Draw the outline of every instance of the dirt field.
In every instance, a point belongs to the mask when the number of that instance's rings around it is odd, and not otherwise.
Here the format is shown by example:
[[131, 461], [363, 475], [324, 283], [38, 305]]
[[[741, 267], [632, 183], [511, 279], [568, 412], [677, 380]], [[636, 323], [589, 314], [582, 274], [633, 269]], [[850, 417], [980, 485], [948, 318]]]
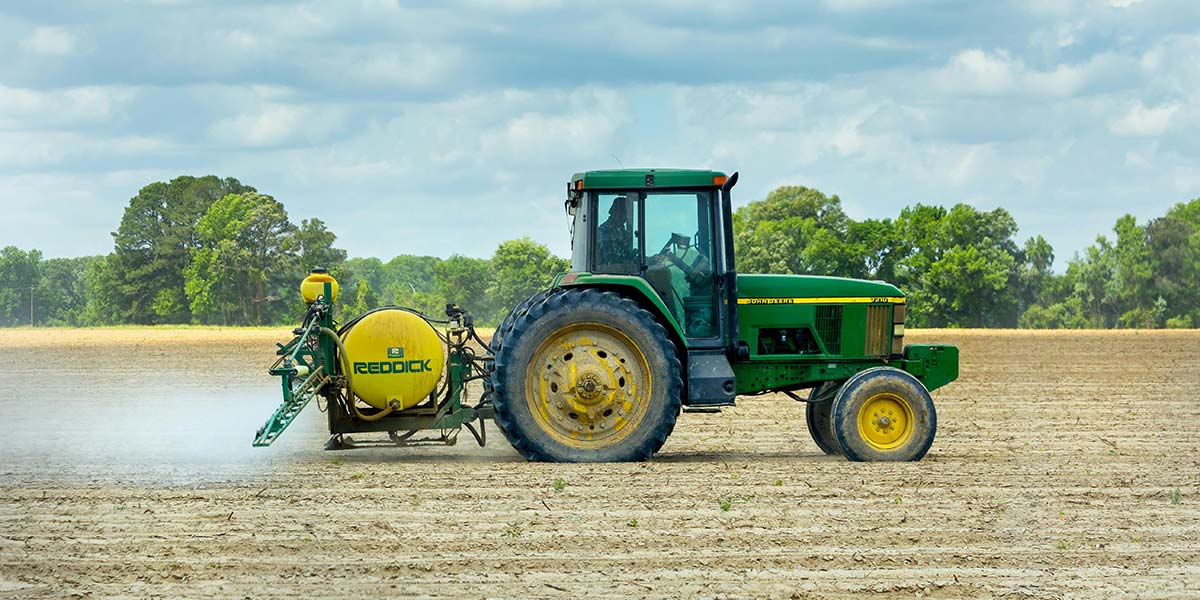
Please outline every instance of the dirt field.
[[854, 464], [821, 456], [805, 430], [802, 406], [781, 396], [749, 398], [720, 415], [684, 414], [662, 453], [651, 463], [571, 466], [523, 463], [497, 433], [485, 450], [465, 440], [456, 447], [322, 453], [323, 416], [312, 406], [273, 448], [251, 449], [251, 435], [278, 403], [276, 383], [264, 373], [279, 335], [269, 331], [123, 330], [113, 331], [0, 331], [4, 354], [0, 386], [0, 598], [85, 597], [355, 598], [404, 596], [466, 598], [610, 597], [833, 598], [875, 592], [881, 597], [1152, 598], [1200, 597], [1200, 332], [912, 332], [908, 340], [957, 342], [963, 350], [963, 379], [935, 394], [941, 427], [929, 457], [916, 464]]

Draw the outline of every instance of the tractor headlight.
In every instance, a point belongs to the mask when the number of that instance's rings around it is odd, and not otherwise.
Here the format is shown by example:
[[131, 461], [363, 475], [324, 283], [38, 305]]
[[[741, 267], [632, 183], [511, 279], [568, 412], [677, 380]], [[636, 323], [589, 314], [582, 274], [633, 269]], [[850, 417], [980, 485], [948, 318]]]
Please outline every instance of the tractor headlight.
[[893, 304], [893, 333], [891, 349], [891, 354], [895, 356], [902, 355], [904, 350], [904, 339], [906, 311], [906, 304]]

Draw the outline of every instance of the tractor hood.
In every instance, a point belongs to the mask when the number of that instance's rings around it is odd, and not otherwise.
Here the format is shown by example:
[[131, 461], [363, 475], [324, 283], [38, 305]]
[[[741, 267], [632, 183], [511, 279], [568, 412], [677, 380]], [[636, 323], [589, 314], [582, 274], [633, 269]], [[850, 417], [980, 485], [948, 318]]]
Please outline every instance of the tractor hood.
[[835, 302], [840, 298], [857, 298], [861, 297], [884, 298], [900, 298], [905, 295], [895, 286], [886, 282], [821, 276], [739, 274], [737, 278], [738, 297], [742, 299], [765, 298], [828, 298]]

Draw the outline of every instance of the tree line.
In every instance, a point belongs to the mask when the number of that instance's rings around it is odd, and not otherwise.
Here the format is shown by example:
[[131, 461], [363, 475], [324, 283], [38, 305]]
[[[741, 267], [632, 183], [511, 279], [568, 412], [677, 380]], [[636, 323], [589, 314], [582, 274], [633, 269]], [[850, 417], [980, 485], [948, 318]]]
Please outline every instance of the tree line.
[[916, 327], [1144, 328], [1200, 327], [1200, 199], [1174, 205], [1165, 215], [1140, 225], [1132, 215], [1122, 216], [1113, 227], [1114, 237], [1100, 235], [1093, 244], [1070, 260], [1064, 274], [1053, 273], [1053, 247], [1039, 234], [1018, 244], [1016, 220], [1004, 208], [984, 212], [963, 203], [949, 208], [919, 204], [902, 209], [896, 219], [853, 220], [844, 213], [839, 198], [805, 187], [789, 186], [776, 189], [764, 199], [739, 208], [733, 218], [739, 272], [817, 274], [884, 280], [897, 284], [909, 297], [909, 325]]
[[117, 229], [112, 252], [102, 256], [43, 259], [41, 252], [8, 246], [0, 250], [0, 326], [30, 325], [57, 326], [192, 324], [232, 326], [288, 324], [305, 309], [297, 288], [312, 266], [326, 267], [343, 286], [339, 302], [351, 314], [388, 304], [411, 306], [435, 316], [441, 315], [447, 302], [460, 302], [485, 323], [497, 322], [508, 308], [546, 285], [555, 274], [567, 269], [567, 261], [553, 256], [545, 246], [524, 238], [501, 243], [490, 259], [401, 255], [386, 262], [373, 258], [348, 259], [345, 251], [335, 247], [336, 237], [319, 218], [293, 222], [280, 201], [232, 178], [180, 176], [168, 182], [150, 183], [129, 201]]
[[[144, 186], [125, 208], [109, 255], [44, 259], [38, 250], [0, 249], [0, 326], [30, 325], [48, 326], [93, 326], [129, 324], [279, 325], [292, 323], [303, 308], [297, 285], [311, 267], [326, 266], [342, 285], [340, 303], [348, 315], [391, 304], [407, 306], [438, 316], [447, 302], [460, 302], [484, 324], [496, 324], [507, 311], [568, 267], [568, 262], [550, 253], [545, 245], [526, 238], [502, 242], [490, 258], [401, 255], [386, 261], [376, 258], [348, 258], [324, 223], [314, 218], [293, 222], [280, 201], [232, 178], [185, 176]], [[1112, 237], [1104, 236], [1070, 261], [1064, 273], [1053, 273], [1054, 249], [1041, 235], [1017, 243], [1017, 223], [1005, 209], [981, 211], [964, 203], [948, 208], [919, 204], [902, 209], [895, 219], [853, 220], [846, 215], [838, 198], [808, 187], [786, 186], [738, 209], [733, 218], [739, 272], [813, 274], [886, 280], [896, 284], [909, 296], [909, 325], [915, 327], [1141, 328], [1200, 327], [1200, 199], [1176, 205], [1164, 215], [1141, 225], [1129, 214], [1116, 221]]]

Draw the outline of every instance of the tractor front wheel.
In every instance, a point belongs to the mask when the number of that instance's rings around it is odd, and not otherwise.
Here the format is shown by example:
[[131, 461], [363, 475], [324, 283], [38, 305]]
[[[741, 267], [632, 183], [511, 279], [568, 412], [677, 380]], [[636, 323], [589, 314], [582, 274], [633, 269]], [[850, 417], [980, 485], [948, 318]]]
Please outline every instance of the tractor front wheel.
[[833, 393], [837, 388], [837, 382], [825, 382], [820, 384], [810, 392], [809, 400], [805, 403], [806, 423], [812, 439], [824, 454], [834, 456], [842, 455], [834, 430], [832, 417]]
[[845, 456], [852, 461], [918, 461], [927, 453], [934, 439], [937, 421], [933, 401], [923, 384], [907, 372], [889, 367], [877, 367], [860, 372], [845, 383], [838, 392], [832, 404], [832, 422], [837, 441]]
[[562, 462], [643, 461], [660, 449], [673, 428], [680, 410], [682, 383], [680, 362], [665, 329], [651, 314], [636, 303], [613, 292], [590, 289], [568, 289], [533, 302], [523, 314], [517, 314], [497, 351], [492, 379], [495, 420], [511, 444], [528, 460]]

